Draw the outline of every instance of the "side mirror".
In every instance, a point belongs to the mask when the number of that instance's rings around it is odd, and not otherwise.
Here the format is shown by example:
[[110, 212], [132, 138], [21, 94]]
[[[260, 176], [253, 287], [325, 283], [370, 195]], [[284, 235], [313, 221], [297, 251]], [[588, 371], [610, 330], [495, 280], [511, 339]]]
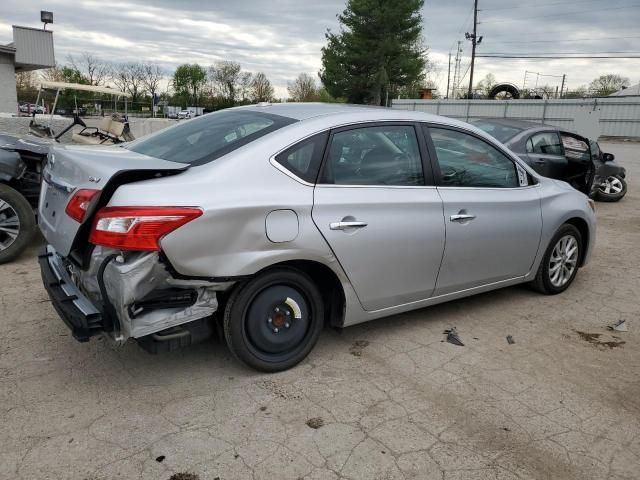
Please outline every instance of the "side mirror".
[[603, 154], [602, 158], [603, 162], [610, 162], [614, 160], [615, 158], [614, 154], [608, 153], [603, 153]]

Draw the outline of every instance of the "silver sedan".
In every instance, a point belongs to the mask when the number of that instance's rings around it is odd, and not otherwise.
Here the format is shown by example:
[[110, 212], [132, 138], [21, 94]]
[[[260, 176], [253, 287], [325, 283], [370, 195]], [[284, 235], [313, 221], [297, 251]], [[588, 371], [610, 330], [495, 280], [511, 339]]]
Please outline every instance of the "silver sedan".
[[591, 200], [565, 183], [540, 176], [496, 140], [469, 124], [417, 112], [328, 104], [262, 104], [215, 112], [122, 146], [100, 147], [62, 146], [52, 149], [45, 171], [39, 210], [40, 227], [49, 244], [40, 257], [43, 280], [56, 309], [77, 340], [86, 341], [99, 333], [119, 342], [132, 338], [151, 352], [168, 351], [205, 339], [218, 329], [238, 359], [261, 371], [285, 370], [303, 360], [315, 344], [324, 325], [343, 327], [519, 283], [528, 283], [545, 294], [557, 294], [567, 289], [592, 252], [595, 236], [595, 217]]

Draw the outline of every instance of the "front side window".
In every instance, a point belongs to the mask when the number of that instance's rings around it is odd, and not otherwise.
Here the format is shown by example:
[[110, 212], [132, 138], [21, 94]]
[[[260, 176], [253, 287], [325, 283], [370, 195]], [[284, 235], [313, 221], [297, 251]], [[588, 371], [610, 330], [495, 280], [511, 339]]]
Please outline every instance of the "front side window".
[[292, 118], [249, 110], [223, 110], [181, 123], [174, 127], [163, 130], [155, 134], [133, 142], [126, 147], [135, 152], [166, 160], [193, 165], [201, 165], [214, 160], [244, 145], [278, 129], [295, 122]]
[[420, 186], [425, 184], [421, 159], [415, 128], [411, 126], [390, 125], [388, 126], [375, 126], [351, 129], [335, 133], [332, 138], [323, 172], [321, 183], [341, 185]]
[[527, 142], [527, 153], [557, 155], [562, 155], [564, 154], [559, 135], [554, 132], [543, 132], [531, 136]]
[[441, 176], [441, 182], [443, 186], [496, 188], [511, 188], [520, 186], [517, 169], [513, 161], [497, 149], [483, 140], [469, 134], [454, 130], [435, 128], [428, 128], [435, 148]]

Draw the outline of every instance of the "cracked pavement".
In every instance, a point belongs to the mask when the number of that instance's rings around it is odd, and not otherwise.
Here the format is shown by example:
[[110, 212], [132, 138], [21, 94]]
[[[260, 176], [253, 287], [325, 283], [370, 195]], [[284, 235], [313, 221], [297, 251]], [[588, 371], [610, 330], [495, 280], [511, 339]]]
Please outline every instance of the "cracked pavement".
[[[287, 372], [267, 375], [248, 370], [233, 359], [222, 342], [213, 340], [169, 354], [151, 356], [132, 343], [116, 349], [97, 338], [86, 344], [77, 343], [54, 311], [42, 287], [36, 257], [37, 243], [18, 260], [0, 268], [0, 478], [35, 479], [169, 479], [173, 474], [191, 472], [201, 479], [432, 479], [443, 480], [484, 479], [637, 479], [640, 471], [640, 327], [638, 300], [640, 283], [640, 143], [615, 143], [602, 145], [628, 168], [629, 194], [618, 204], [597, 203], [598, 227], [596, 248], [592, 260], [565, 294], [546, 297], [522, 287], [509, 288], [337, 331], [326, 329], [315, 349], [301, 365]], [[456, 325], [465, 347], [444, 343], [443, 329]], [[605, 325], [627, 318], [630, 332], [608, 332]], [[602, 334], [595, 344], [587, 342], [576, 331]], [[613, 349], [597, 342], [626, 342]], [[516, 343], [507, 344], [506, 335], [512, 335]]]

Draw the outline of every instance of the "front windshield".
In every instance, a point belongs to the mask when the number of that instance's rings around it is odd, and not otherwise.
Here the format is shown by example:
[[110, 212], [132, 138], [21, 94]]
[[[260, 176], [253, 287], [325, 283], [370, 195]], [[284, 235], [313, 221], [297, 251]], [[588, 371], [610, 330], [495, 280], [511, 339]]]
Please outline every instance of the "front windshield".
[[521, 129], [514, 127], [507, 126], [499, 123], [495, 123], [483, 120], [472, 121], [472, 124], [495, 138], [501, 142], [504, 143], [508, 141], [522, 131]]
[[153, 135], [133, 142], [126, 147], [132, 151], [165, 160], [193, 165], [201, 165], [214, 160], [252, 141], [278, 129], [295, 122], [292, 118], [249, 110], [225, 110], [208, 114], [192, 120], [186, 120], [178, 125], [161, 131]]

